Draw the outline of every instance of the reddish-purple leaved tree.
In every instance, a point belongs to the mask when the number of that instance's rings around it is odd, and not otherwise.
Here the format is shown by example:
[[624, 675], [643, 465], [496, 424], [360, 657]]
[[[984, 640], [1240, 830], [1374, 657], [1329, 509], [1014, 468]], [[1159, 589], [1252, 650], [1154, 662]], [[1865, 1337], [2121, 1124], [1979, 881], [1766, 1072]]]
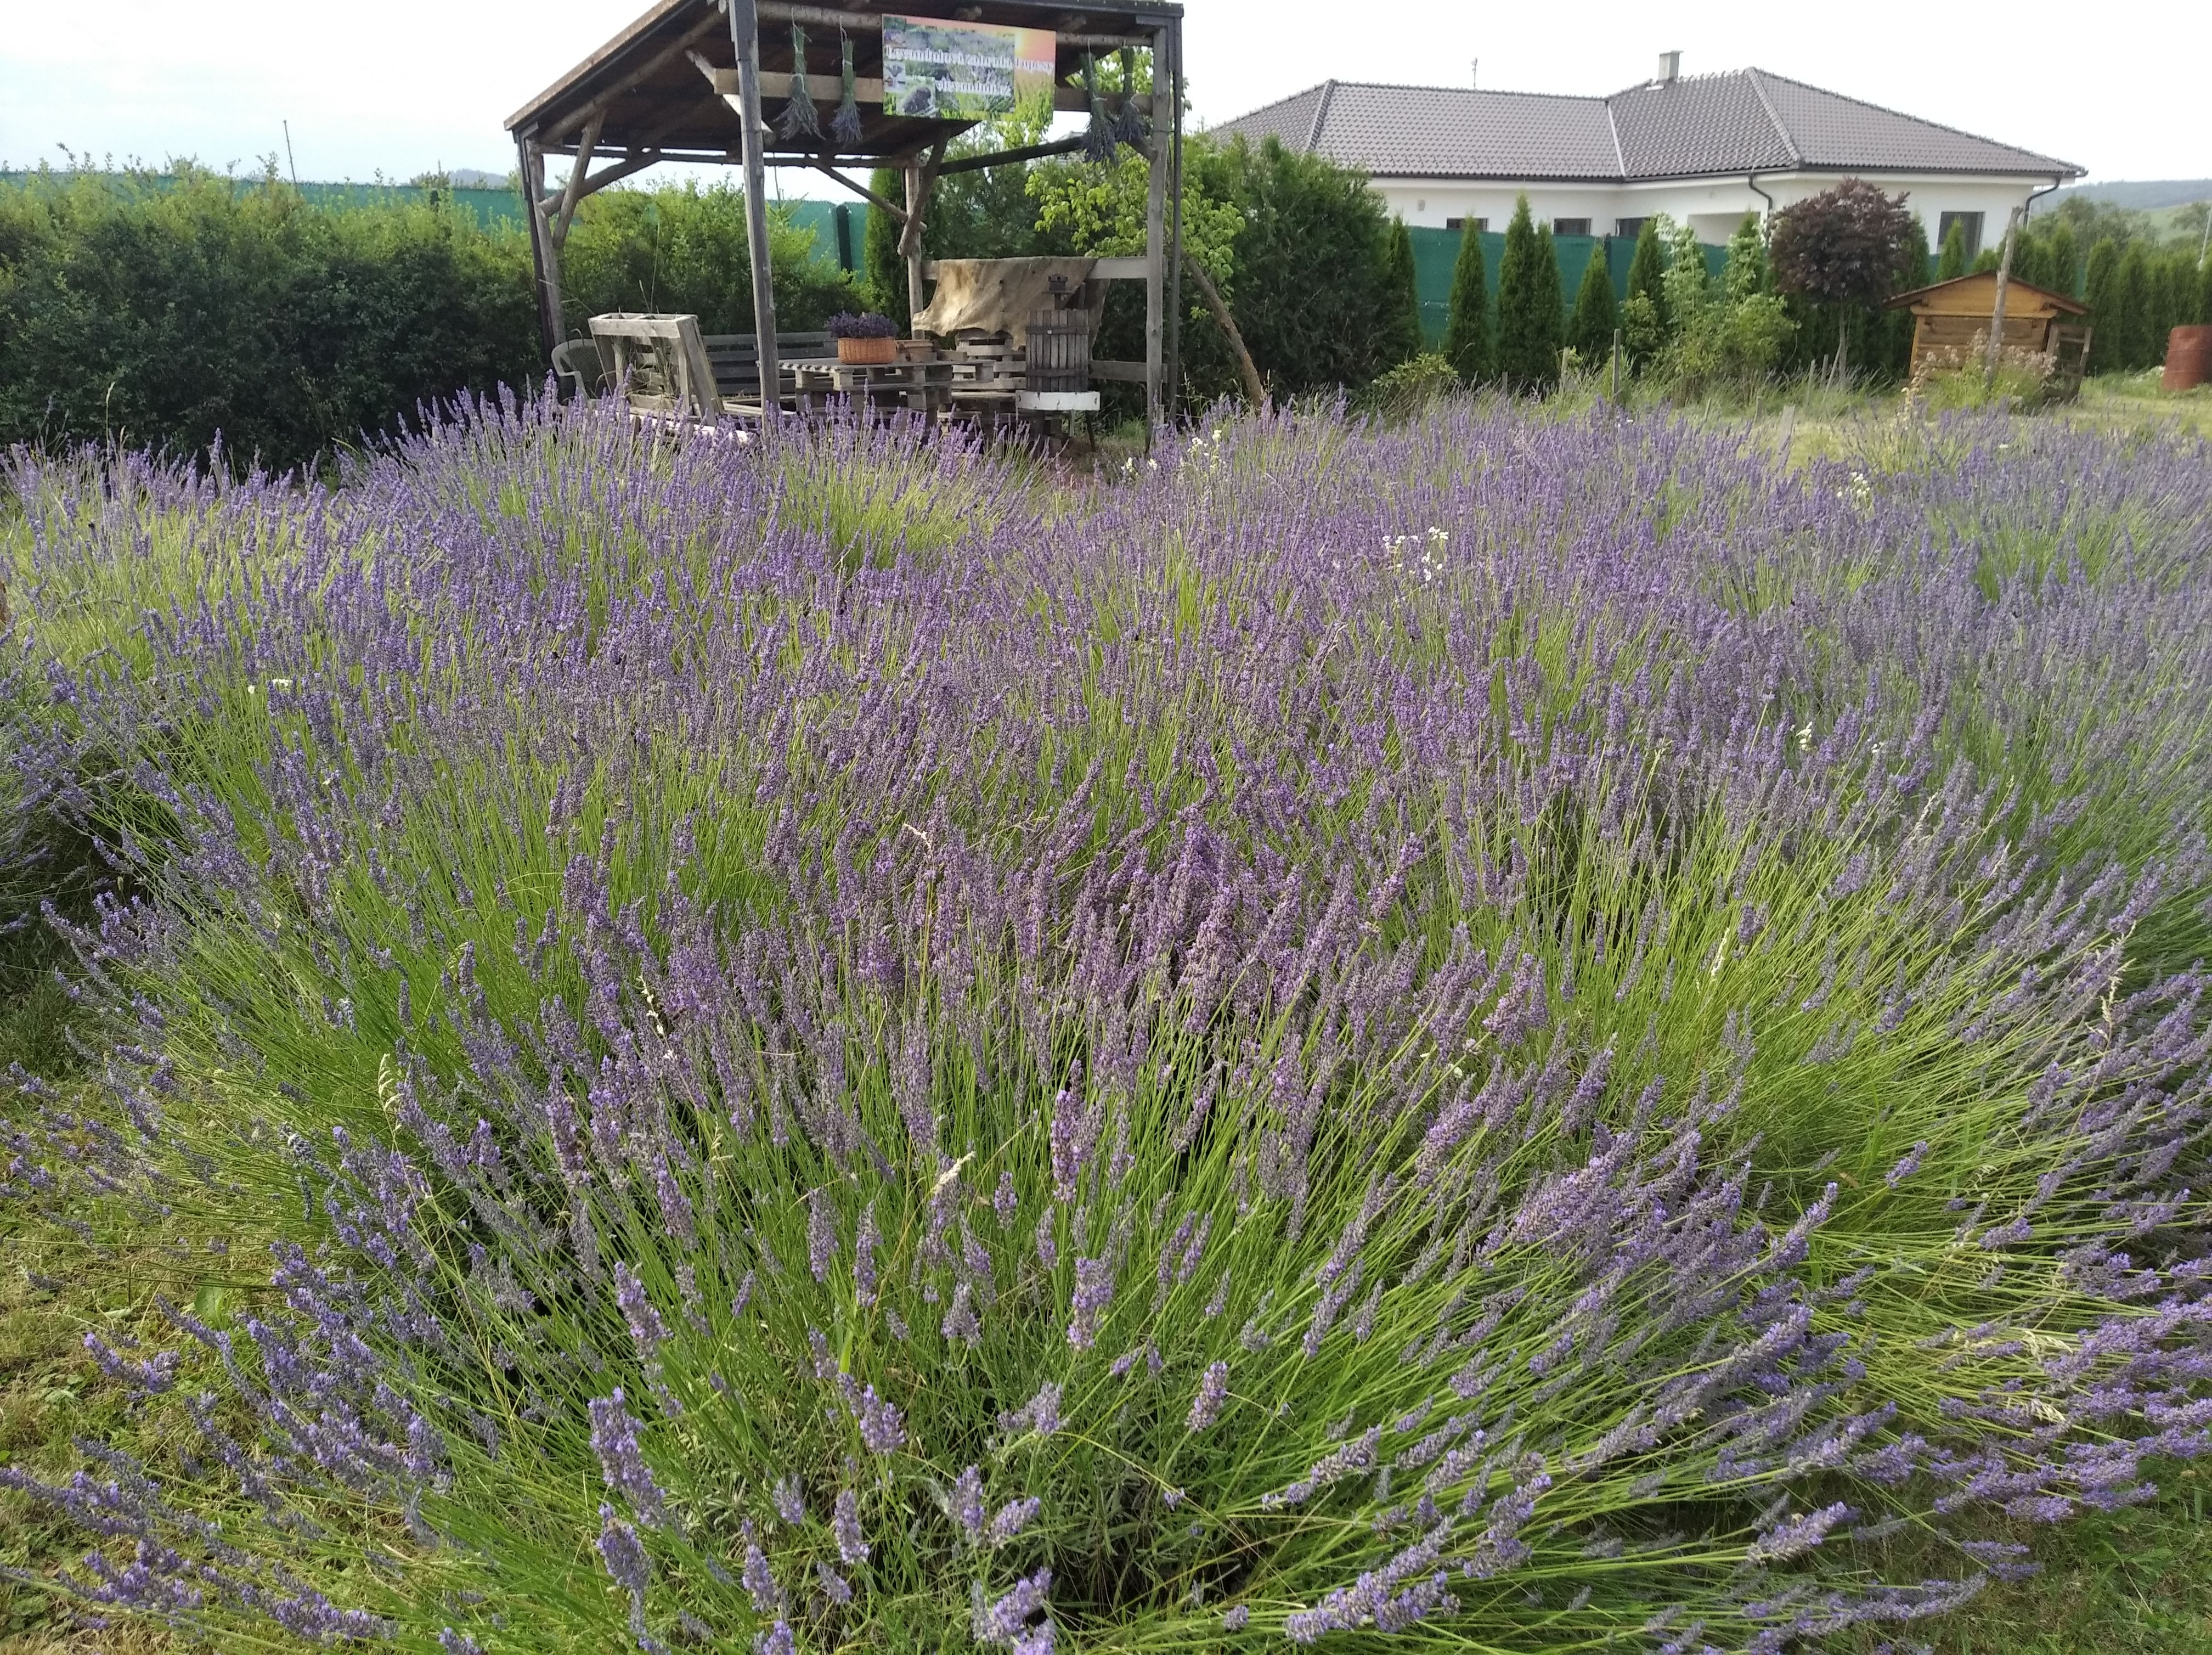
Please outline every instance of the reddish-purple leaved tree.
[[1917, 282], [1925, 264], [1925, 237], [1901, 194], [1893, 197], [1862, 179], [1852, 178], [1784, 208], [1775, 217], [1770, 243], [1770, 261], [1779, 290], [1839, 311], [1836, 371], [1840, 378], [1844, 368], [1849, 310], [1874, 308], [1901, 287]]

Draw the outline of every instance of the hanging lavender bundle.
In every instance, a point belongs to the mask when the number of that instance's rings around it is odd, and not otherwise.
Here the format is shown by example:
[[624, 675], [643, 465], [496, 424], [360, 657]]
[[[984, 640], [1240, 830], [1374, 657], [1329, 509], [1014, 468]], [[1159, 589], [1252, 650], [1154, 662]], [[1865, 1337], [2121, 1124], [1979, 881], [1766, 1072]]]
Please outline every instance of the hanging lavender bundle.
[[793, 68], [789, 96], [785, 109], [777, 124], [778, 134], [787, 140], [821, 137], [820, 127], [807, 84], [806, 56], [806, 37], [803, 29], [795, 23], [791, 27]]
[[1090, 113], [1090, 124], [1085, 131], [1082, 154], [1087, 161], [1103, 165], [1111, 163], [1119, 141], [1115, 121], [1105, 113], [1098, 88], [1095, 54], [1086, 56], [1084, 73]]
[[861, 120], [856, 97], [854, 46], [849, 33], [841, 30], [842, 92], [842, 101], [830, 125], [830, 137], [838, 149], [856, 149], [861, 139]]
[[1120, 107], [1113, 122], [1116, 142], [1143, 149], [1150, 138], [1150, 125], [1144, 113], [1136, 88], [1134, 52], [1125, 46], [1120, 52], [1121, 83], [1121, 88]]

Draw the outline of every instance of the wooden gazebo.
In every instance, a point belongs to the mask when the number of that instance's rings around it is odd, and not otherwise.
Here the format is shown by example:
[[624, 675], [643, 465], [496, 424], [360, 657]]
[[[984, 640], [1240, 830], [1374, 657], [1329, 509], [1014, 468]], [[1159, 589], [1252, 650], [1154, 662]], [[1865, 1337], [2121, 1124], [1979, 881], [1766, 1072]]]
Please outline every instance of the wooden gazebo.
[[[511, 117], [529, 213], [541, 331], [548, 354], [562, 340], [560, 253], [580, 200], [660, 161], [714, 161], [743, 166], [760, 385], [777, 386], [777, 338], [765, 210], [767, 167], [803, 167], [822, 173], [900, 222], [912, 308], [921, 311], [934, 270], [921, 258], [921, 236], [936, 179], [946, 173], [1076, 151], [1084, 137], [947, 160], [948, 144], [977, 120], [906, 112], [932, 100], [897, 95], [912, 60], [894, 64], [888, 108], [884, 11], [858, 0], [830, 4], [783, 3], [781, 0], [661, 0]], [[1074, 5], [1036, 0], [909, 0], [888, 19], [905, 40], [917, 26], [1000, 34], [1024, 29], [1023, 50], [1050, 55], [1054, 110], [1073, 113], [1092, 108], [1082, 80], [1087, 64], [1124, 48], [1149, 54], [1153, 70], [1144, 147], [1152, 163], [1146, 252], [1141, 259], [1097, 259], [1095, 277], [1143, 280], [1146, 296], [1146, 351], [1142, 362], [1093, 362], [1095, 377], [1143, 383], [1149, 418], [1161, 417], [1177, 379], [1182, 86], [1181, 4], [1111, 0]], [[789, 136], [763, 116], [787, 107], [799, 74], [818, 119]], [[875, 195], [854, 173], [883, 166], [904, 172], [904, 204]], [[852, 51], [859, 132], [831, 136], [846, 89], [844, 53]], [[565, 185], [547, 188], [548, 156], [571, 158]], [[795, 29], [805, 40], [805, 63], [796, 62]]]
[[[1887, 309], [1909, 309], [1916, 319], [1910, 371], [1917, 374], [1936, 355], [1965, 359], [1979, 343], [1986, 345], [1996, 310], [1999, 289], [1998, 273], [1986, 270], [1899, 294], [1886, 301]], [[2073, 330], [2063, 325], [2088, 313], [2088, 307], [2069, 297], [2023, 282], [2007, 273], [2001, 344], [2004, 349], [2058, 355], [2060, 346], [2079, 344], [2086, 353], [2087, 329]]]

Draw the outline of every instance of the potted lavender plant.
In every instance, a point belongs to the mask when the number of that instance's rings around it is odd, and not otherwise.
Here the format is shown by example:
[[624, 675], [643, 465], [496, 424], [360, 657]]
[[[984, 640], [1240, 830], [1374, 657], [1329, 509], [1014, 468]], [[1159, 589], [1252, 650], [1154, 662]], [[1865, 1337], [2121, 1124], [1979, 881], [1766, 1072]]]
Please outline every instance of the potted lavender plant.
[[896, 326], [890, 319], [874, 313], [854, 313], [848, 312], [836, 314], [827, 325], [827, 332], [836, 340], [840, 362], [861, 364], [890, 364], [896, 359]]

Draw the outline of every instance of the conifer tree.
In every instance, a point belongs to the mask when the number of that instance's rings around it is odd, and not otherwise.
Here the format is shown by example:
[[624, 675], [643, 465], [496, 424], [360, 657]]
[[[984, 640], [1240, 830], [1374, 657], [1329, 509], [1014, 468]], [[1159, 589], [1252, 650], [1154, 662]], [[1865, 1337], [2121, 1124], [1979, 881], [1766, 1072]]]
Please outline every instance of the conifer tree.
[[1667, 261], [1656, 216], [1647, 216], [1641, 224], [1626, 282], [1626, 297], [1644, 296], [1650, 301], [1663, 327], [1668, 321], [1663, 281]]
[[1969, 261], [1966, 246], [1964, 224], [1955, 220], [1944, 237], [1934, 274], [1934, 281], [1939, 283], [1951, 280], [1967, 273]]
[[1567, 342], [1586, 365], [1602, 364], [1610, 358], [1620, 313], [1613, 288], [1604, 241], [1601, 240], [1592, 246], [1578, 289], [1567, 333]]
[[2048, 285], [2055, 291], [2070, 297], [2081, 296], [2081, 253], [2072, 228], [2062, 220], [2050, 232], [2045, 256], [2045, 269], [2051, 278]]
[[2130, 243], [2122, 257], [2117, 276], [2115, 307], [2119, 320], [2121, 335], [2114, 364], [2124, 369], [2138, 369], [2154, 361], [2149, 338], [2155, 325], [2154, 277], [2142, 242]]
[[1758, 215], [1747, 211], [1729, 241], [1721, 283], [1726, 297], [1732, 304], [1771, 289], [1771, 277]]
[[1395, 218], [1389, 235], [1377, 340], [1379, 361], [1386, 367], [1397, 365], [1420, 353], [1424, 341], [1414, 255], [1410, 232], [1402, 218]]
[[1455, 264], [1443, 351], [1462, 381], [1473, 386], [1491, 378], [1495, 371], [1486, 264], [1480, 233], [1469, 221], [1462, 230], [1462, 240]]
[[1540, 391], [1556, 383], [1565, 320], [1556, 257], [1547, 228], [1540, 232], [1533, 222], [1526, 195], [1521, 197], [1505, 236], [1498, 292], [1498, 365], [1501, 378], [1516, 391]]
[[2100, 237], [2088, 255], [2083, 295], [2090, 313], [2088, 319], [2092, 329], [2090, 368], [2101, 372], [2122, 365], [2125, 324], [2121, 313], [2118, 277], [2122, 259], [2118, 243], [2111, 236]]
[[[898, 250], [902, 226], [888, 214], [872, 206], [866, 215], [863, 240], [863, 269], [875, 307], [900, 326], [902, 332], [911, 331], [906, 265]], [[891, 200], [903, 200], [903, 175], [890, 168], [876, 168], [870, 181], [876, 194]]]

